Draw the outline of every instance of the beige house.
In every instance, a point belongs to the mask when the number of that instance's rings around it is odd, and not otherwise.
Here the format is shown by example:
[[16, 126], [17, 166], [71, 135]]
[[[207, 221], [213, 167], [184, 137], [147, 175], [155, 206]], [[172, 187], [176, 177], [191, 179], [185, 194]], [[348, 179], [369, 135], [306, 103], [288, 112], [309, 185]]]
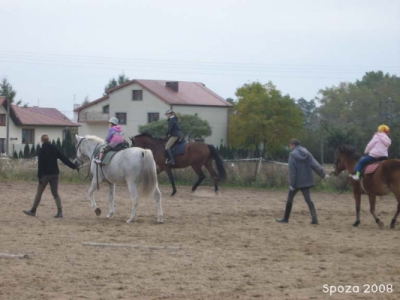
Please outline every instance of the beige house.
[[[31, 107], [22, 107], [14, 105], [10, 105], [9, 148], [9, 156], [13, 155], [14, 151], [23, 151], [26, 143], [30, 146], [40, 144], [40, 138], [43, 133], [49, 134], [51, 140], [64, 139], [65, 129], [73, 127], [78, 127], [79, 125], [71, 121], [63, 114], [55, 108]], [[0, 96], [0, 153], [7, 153], [6, 145], [7, 133], [7, 110], [8, 102], [4, 97]]]
[[80, 135], [92, 134], [104, 138], [107, 134], [109, 118], [114, 117], [118, 118], [126, 137], [138, 134], [138, 126], [142, 125], [165, 118], [164, 114], [169, 108], [180, 114], [197, 114], [200, 118], [208, 121], [212, 129], [212, 135], [206, 138], [205, 142], [218, 146], [222, 144], [227, 145], [227, 138], [228, 110], [231, 104], [201, 83], [195, 82], [171, 82], [159, 80], [131, 80], [121, 85], [106, 91], [105, 96], [73, 110], [77, 115], [77, 122], [82, 125], [78, 130]]

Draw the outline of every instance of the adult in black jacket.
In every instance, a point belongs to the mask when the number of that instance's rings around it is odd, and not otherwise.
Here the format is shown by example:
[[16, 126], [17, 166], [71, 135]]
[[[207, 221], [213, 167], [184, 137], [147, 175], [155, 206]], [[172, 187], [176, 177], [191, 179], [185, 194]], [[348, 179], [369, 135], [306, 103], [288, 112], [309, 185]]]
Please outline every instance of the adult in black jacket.
[[42, 146], [39, 151], [38, 158], [38, 183], [36, 195], [31, 210], [23, 210], [24, 213], [30, 216], [35, 216], [37, 208], [41, 200], [42, 195], [48, 183], [50, 184], [51, 192], [55, 200], [57, 207], [57, 214], [54, 216], [57, 218], [61, 218], [63, 217], [61, 201], [58, 192], [59, 171], [58, 164], [57, 160], [59, 159], [66, 165], [72, 169], [77, 169], [77, 166], [70, 161], [66, 156], [62, 154], [60, 150], [55, 146], [50, 143], [50, 139], [48, 134], [43, 134], [41, 137]]
[[174, 165], [175, 163], [171, 150], [171, 147], [180, 139], [182, 134], [180, 124], [178, 121], [178, 119], [175, 114], [172, 110], [166, 110], [168, 111], [164, 114], [167, 116], [168, 120], [168, 129], [166, 135], [168, 139], [168, 140], [165, 147], [165, 153], [167, 157], [166, 165], [167, 164]]

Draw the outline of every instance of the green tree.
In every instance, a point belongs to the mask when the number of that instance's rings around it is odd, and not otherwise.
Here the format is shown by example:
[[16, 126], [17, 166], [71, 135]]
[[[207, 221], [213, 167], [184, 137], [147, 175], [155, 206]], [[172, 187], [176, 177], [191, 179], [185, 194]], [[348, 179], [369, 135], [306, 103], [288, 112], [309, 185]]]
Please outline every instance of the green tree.
[[13, 156], [14, 159], [18, 159], [18, 155], [16, 151], [14, 151]]
[[30, 151], [30, 157], [32, 158], [36, 156], [35, 146], [33, 143]]
[[62, 147], [61, 143], [60, 138], [57, 138], [56, 145], [57, 148], [61, 151], [62, 151]]
[[289, 95], [282, 96], [281, 92], [270, 82], [264, 85], [258, 82], [254, 82], [244, 85], [236, 90], [236, 95], [238, 98], [235, 108], [230, 118], [229, 127], [229, 140], [231, 145], [237, 147], [243, 147], [248, 149], [261, 150], [261, 156], [264, 157], [267, 151], [273, 153], [287, 145], [292, 137], [299, 136], [303, 122], [303, 113], [299, 107]]
[[30, 158], [30, 149], [28, 144], [25, 144], [24, 149], [23, 157], [26, 158]]
[[13, 88], [11, 84], [8, 82], [6, 78], [3, 78], [0, 85], [0, 96], [4, 96], [9, 102], [13, 104], [20, 105], [22, 102], [22, 100], [17, 101], [19, 102], [14, 103], [16, 92]]
[[21, 149], [19, 152], [19, 159], [25, 158], [24, 157], [24, 155]]
[[108, 83], [104, 88], [105, 92], [110, 89], [120, 85], [124, 83], [129, 81], [130, 79], [127, 77], [123, 74], [123, 73], [119, 75], [117, 79], [111, 78]]
[[[188, 141], [192, 141], [198, 139], [203, 139], [211, 135], [212, 131], [208, 121], [202, 119], [197, 115], [183, 115], [179, 116], [178, 115], [183, 135]], [[146, 132], [150, 134], [155, 137], [164, 138], [168, 127], [167, 119], [163, 119], [156, 122], [149, 123], [149, 124], [139, 126], [139, 133], [143, 133]]]
[[87, 104], [91, 101], [89, 101], [89, 96], [86, 96], [83, 101], [81, 105], [82, 106]]
[[[383, 123], [395, 128], [396, 124], [400, 124], [400, 99], [398, 96], [400, 93], [400, 78], [393, 75], [385, 74], [381, 71], [376, 72], [367, 72], [360, 81], [358, 79], [355, 83], [343, 82], [338, 85], [320, 91], [317, 99], [321, 104], [317, 111], [321, 119], [325, 120], [330, 130], [327, 131], [325, 137], [327, 141], [337, 141], [341, 139], [342, 144], [351, 142], [362, 151], [368, 141], [369, 141], [379, 125]], [[390, 155], [396, 157], [400, 154], [392, 149], [400, 149], [400, 132], [393, 130], [391, 135], [392, 141], [392, 145], [389, 149]], [[331, 153], [334, 151], [333, 144], [328, 144], [326, 150]], [[353, 139], [346, 138], [347, 133], [353, 135]]]
[[35, 150], [37, 156], [38, 154], [39, 156], [40, 147], [41, 149], [39, 142], [36, 146], [36, 152]]

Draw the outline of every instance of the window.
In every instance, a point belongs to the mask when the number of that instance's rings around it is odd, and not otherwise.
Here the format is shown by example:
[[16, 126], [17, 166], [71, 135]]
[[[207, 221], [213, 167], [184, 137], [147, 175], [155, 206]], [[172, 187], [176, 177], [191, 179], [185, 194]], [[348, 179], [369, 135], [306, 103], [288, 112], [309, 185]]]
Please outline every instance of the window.
[[133, 95], [132, 100], [142, 100], [142, 90], [133, 90], [132, 93], [133, 91]]
[[148, 113], [148, 123], [151, 123], [159, 120], [159, 113]]
[[6, 126], [6, 114], [0, 114], [0, 126]]
[[122, 125], [126, 125], [126, 113], [116, 113], [116, 115], [115, 115], [118, 120], [119, 120], [119, 124]]
[[103, 114], [108, 114], [109, 112], [109, 105], [105, 105], [107, 106], [103, 106], [102, 110], [103, 112]]
[[22, 129], [22, 143], [25, 144], [33, 144], [34, 142], [34, 129]]

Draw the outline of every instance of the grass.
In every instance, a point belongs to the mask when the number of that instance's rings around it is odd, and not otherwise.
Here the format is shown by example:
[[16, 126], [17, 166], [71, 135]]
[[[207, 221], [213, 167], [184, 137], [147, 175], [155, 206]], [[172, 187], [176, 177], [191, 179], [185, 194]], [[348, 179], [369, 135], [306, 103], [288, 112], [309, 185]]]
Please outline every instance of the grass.
[[[219, 186], [279, 190], [286, 190], [288, 187], [288, 166], [284, 165], [265, 163], [262, 164], [256, 176], [256, 162], [228, 162], [225, 166], [227, 174], [227, 181]], [[37, 181], [37, 159], [0, 159], [0, 180], [31, 181]], [[345, 191], [351, 190], [347, 183], [347, 176], [343, 174], [337, 177], [333, 176], [327, 180], [322, 180], [316, 175], [314, 176], [316, 184], [315, 191], [334, 192], [342, 191], [346, 185]], [[60, 181], [65, 183], [88, 184], [91, 182], [91, 174], [87, 179], [88, 170], [88, 166], [82, 169], [78, 175], [77, 170], [72, 170], [65, 166], [60, 161], [59, 165], [60, 173]], [[198, 178], [194, 171], [190, 167], [185, 169], [179, 169], [173, 170], [176, 185], [192, 185]], [[159, 184], [169, 185], [169, 181], [165, 171], [158, 176]], [[213, 182], [207, 171], [204, 170], [206, 177], [202, 184], [212, 186]], [[332, 171], [332, 166], [323, 166], [328, 174]]]

